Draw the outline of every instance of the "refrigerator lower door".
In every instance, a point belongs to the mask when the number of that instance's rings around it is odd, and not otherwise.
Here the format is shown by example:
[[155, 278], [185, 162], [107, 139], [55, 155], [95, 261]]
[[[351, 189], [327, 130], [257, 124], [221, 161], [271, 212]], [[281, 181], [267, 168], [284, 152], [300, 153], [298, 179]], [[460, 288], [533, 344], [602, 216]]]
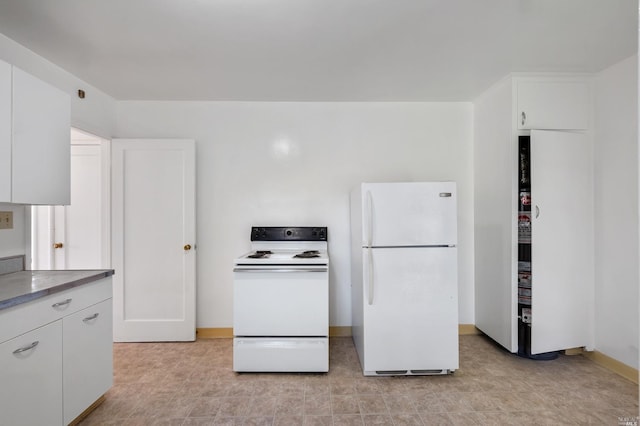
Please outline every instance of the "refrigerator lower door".
[[363, 254], [363, 341], [363, 370], [365, 375], [446, 374], [459, 368], [458, 338], [457, 261], [457, 248], [425, 248], [376, 248]]

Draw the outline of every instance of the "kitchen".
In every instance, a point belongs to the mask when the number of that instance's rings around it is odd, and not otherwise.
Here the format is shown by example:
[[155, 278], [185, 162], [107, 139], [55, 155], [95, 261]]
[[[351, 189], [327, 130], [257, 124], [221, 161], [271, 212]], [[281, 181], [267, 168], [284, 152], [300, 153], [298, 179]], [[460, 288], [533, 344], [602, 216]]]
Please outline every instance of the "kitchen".
[[[72, 93], [83, 87], [88, 94], [84, 101], [72, 96], [72, 125], [107, 138], [118, 137], [164, 138], [187, 137], [197, 140], [198, 230], [198, 283], [197, 328], [223, 331], [231, 326], [232, 258], [248, 250], [248, 229], [259, 222], [277, 225], [286, 223], [327, 225], [332, 235], [329, 248], [332, 260], [330, 302], [330, 325], [343, 332], [350, 326], [349, 238], [348, 191], [360, 181], [453, 180], [459, 184], [459, 324], [474, 324], [474, 98], [459, 98], [452, 92], [443, 103], [434, 96], [425, 103], [407, 96], [398, 101], [381, 90], [369, 100], [315, 97], [316, 102], [297, 102], [295, 97], [280, 99], [288, 102], [268, 102], [263, 99], [212, 102], [194, 97], [178, 101], [130, 100], [126, 95], [111, 97], [6, 37], [0, 37], [0, 59], [14, 63]], [[596, 135], [596, 205], [599, 210], [595, 231], [604, 248], [596, 257], [596, 347], [615, 359], [637, 368], [637, 239], [629, 239], [637, 235], [636, 138], [636, 112], [635, 51], [611, 63], [597, 72]], [[14, 211], [15, 231], [1, 236], [0, 249], [2, 256], [24, 252], [26, 245], [20, 207], [7, 206]], [[375, 85], [376, 78], [358, 69], [353, 81], [359, 82], [368, 77]], [[618, 248], [612, 247], [616, 239], [625, 242]], [[496, 81], [488, 81], [476, 96]]]

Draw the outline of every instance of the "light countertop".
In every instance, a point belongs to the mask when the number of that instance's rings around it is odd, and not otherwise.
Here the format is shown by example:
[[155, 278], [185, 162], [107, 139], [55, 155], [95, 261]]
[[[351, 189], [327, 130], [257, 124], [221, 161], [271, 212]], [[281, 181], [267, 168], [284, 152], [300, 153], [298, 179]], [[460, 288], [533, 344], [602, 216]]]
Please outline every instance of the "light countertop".
[[32, 271], [26, 270], [0, 275], [0, 311], [4, 309], [8, 308], [59, 292], [93, 282], [110, 276], [114, 274], [114, 270], [110, 269], [103, 270], [62, 270], [56, 271], [44, 270]]

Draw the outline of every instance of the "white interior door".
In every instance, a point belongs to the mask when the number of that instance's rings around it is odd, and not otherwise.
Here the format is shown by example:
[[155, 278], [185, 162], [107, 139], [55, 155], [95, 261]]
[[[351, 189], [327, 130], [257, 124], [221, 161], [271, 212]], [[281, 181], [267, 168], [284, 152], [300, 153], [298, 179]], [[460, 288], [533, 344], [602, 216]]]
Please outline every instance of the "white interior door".
[[112, 141], [113, 264], [114, 270], [114, 341], [191, 341], [195, 338], [195, 140], [162, 140], [116, 139]]
[[[63, 227], [64, 243], [63, 250], [54, 250], [64, 256], [63, 261], [67, 269], [77, 269], [102, 268], [110, 266], [110, 257], [107, 242], [109, 238], [108, 229], [110, 220], [108, 210], [102, 206], [108, 205], [108, 181], [104, 175], [108, 169], [102, 166], [105, 147], [101, 145], [87, 145], [77, 146], [73, 145], [71, 149], [72, 155], [71, 164], [71, 205], [56, 207], [56, 227]], [[63, 210], [63, 220], [58, 223], [58, 210]]]
[[108, 142], [97, 137], [71, 130], [71, 204], [67, 206], [32, 206], [32, 269], [100, 269], [110, 267], [110, 259], [109, 168]]
[[591, 166], [591, 150], [586, 135], [581, 133], [542, 131], [531, 131], [532, 232], [532, 327], [531, 348], [533, 354], [584, 346], [590, 346], [593, 282], [593, 188]]

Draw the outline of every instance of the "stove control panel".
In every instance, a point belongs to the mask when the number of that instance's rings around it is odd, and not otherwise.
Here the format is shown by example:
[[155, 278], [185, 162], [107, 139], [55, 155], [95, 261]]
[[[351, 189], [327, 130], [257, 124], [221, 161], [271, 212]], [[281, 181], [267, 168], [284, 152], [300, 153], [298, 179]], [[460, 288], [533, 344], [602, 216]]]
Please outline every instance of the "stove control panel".
[[251, 234], [251, 241], [327, 241], [327, 227], [252, 227]]

